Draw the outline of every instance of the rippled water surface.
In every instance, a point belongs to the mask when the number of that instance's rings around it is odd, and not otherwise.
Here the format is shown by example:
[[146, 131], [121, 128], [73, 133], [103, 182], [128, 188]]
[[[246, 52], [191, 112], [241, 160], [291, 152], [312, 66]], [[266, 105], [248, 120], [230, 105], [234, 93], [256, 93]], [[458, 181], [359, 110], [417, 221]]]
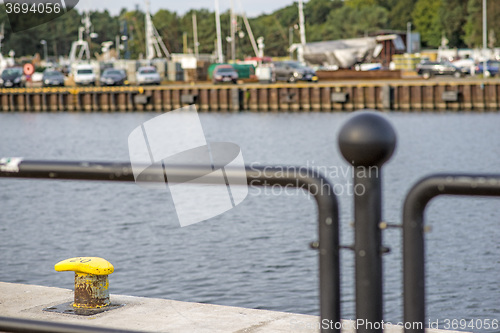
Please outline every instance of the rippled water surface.
[[[252, 188], [247, 199], [233, 210], [205, 222], [180, 228], [169, 191], [142, 189], [134, 184], [94, 182], [0, 179], [0, 281], [72, 288], [73, 274], [54, 272], [53, 265], [60, 260], [76, 256], [101, 256], [114, 263], [115, 273], [110, 276], [111, 293], [115, 293], [312, 314], [318, 314], [317, 255], [307, 244], [316, 239], [316, 208], [313, 200], [301, 192], [289, 191], [283, 195]], [[427, 266], [428, 316], [432, 321], [450, 319], [500, 319], [500, 199], [443, 197], [434, 200], [426, 212], [426, 222], [434, 228], [427, 235]], [[398, 146], [393, 158], [383, 169], [384, 219], [395, 224], [400, 222], [402, 202], [410, 186], [423, 176], [438, 172], [500, 173], [500, 116], [496, 114], [411, 114], [392, 113], [387, 115], [398, 133]], [[350, 169], [340, 156], [336, 142], [339, 128], [349, 115], [315, 113], [293, 114], [240, 113], [236, 114], [200, 114], [207, 141], [228, 141], [240, 144], [246, 164], [289, 164], [321, 168], [334, 183], [339, 184], [342, 245], [352, 245], [352, 197], [347, 194], [349, 179], [343, 174]], [[128, 161], [127, 137], [133, 129], [157, 114], [0, 114], [0, 155], [38, 159]], [[384, 244], [393, 250], [384, 257], [385, 321], [402, 321], [401, 246], [401, 230], [389, 229], [383, 233]], [[345, 249], [342, 255], [343, 318], [354, 318], [353, 255]]]

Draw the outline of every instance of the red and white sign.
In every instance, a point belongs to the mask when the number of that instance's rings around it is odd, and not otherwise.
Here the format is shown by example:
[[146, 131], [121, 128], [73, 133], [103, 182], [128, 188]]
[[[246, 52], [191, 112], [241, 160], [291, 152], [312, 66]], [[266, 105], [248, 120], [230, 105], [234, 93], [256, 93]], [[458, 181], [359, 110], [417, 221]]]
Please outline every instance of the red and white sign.
[[27, 75], [31, 75], [35, 72], [35, 68], [33, 64], [30, 63], [26, 63], [23, 67], [24, 74]]

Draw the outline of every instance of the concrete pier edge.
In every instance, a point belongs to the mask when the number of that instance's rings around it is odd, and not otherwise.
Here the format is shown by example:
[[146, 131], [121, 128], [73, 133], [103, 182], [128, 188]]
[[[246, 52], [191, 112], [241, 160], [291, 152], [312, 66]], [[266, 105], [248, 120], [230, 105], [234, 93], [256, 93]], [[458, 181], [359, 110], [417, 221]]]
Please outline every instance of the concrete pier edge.
[[[209, 304], [193, 303], [164, 299], [117, 295], [111, 295], [111, 302], [117, 304], [126, 304], [123, 307], [91, 316], [77, 316], [73, 315], [47, 312], [42, 309], [73, 300], [73, 290], [42, 286], [0, 282], [0, 316], [75, 324], [118, 329], [124, 329], [151, 332], [169, 332], [173, 333], [194, 332], [204, 333], [225, 332], [239, 333], [270, 332], [319, 332], [321, 325], [329, 325], [325, 323], [320, 323], [318, 316], [307, 315]], [[351, 320], [342, 320], [342, 331], [346, 333], [354, 332], [355, 322]], [[402, 332], [402, 326], [390, 325], [384, 325], [385, 332], [391, 333]], [[458, 333], [455, 331], [449, 331], [434, 329], [425, 329], [429, 333]]]

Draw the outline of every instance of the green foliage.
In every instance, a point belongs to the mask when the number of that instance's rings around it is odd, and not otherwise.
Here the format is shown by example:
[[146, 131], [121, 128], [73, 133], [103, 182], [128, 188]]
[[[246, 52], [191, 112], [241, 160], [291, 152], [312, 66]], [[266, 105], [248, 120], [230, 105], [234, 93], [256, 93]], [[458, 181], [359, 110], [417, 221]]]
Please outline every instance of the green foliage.
[[[180, 19], [176, 14], [164, 9], [160, 9], [153, 17], [153, 23], [163, 39], [167, 48], [171, 52], [181, 52], [183, 47], [183, 43], [182, 38], [183, 32], [180, 28]], [[184, 17], [187, 19], [187, 15]], [[188, 17], [191, 19], [191, 16]], [[141, 49], [144, 50], [144, 47]]]
[[470, 47], [476, 47], [481, 45], [482, 35], [482, 0], [469, 0], [467, 4], [467, 10], [469, 14], [467, 20], [465, 27], [465, 36], [464, 40], [466, 44]]
[[[449, 47], [475, 47], [482, 46], [482, 0], [310, 0], [304, 3], [307, 38], [307, 42], [342, 39], [359, 37], [381, 30], [406, 30], [407, 22], [412, 22], [413, 31], [420, 32], [424, 47], [436, 47], [440, 45], [443, 34], [449, 41]], [[5, 55], [10, 49], [15, 50], [17, 56], [44, 53], [39, 40], [46, 39], [48, 46], [48, 52], [50, 56], [68, 55], [72, 42], [77, 39], [82, 14], [74, 10], [48, 23], [14, 35], [10, 30], [4, 6], [0, 4], [0, 22], [5, 22], [5, 37], [2, 50]], [[189, 50], [194, 50], [192, 15], [196, 13], [198, 29], [199, 53], [214, 53], [216, 37], [214, 12], [207, 9], [192, 10], [182, 15], [169, 11], [167, 7], [153, 14], [153, 21], [169, 51], [173, 53], [183, 52], [183, 34], [187, 33], [187, 46]], [[289, 34], [291, 30], [294, 43], [299, 42], [300, 34], [295, 27], [299, 20], [296, 2], [267, 15], [263, 15], [249, 19], [255, 38], [264, 37], [266, 55], [275, 56], [287, 55], [290, 41]], [[94, 30], [99, 36], [91, 42], [91, 53], [100, 52], [102, 42], [114, 40], [119, 33], [122, 22], [127, 22], [129, 33], [129, 47], [132, 58], [137, 58], [145, 53], [144, 12], [137, 10], [122, 9], [119, 15], [113, 16], [108, 12], [91, 12], [91, 18]], [[498, 47], [500, 43], [500, 25], [496, 24], [500, 19], [500, 0], [488, 0], [488, 32], [492, 31], [498, 40], [488, 40]], [[238, 18], [236, 43], [237, 58], [255, 55], [242, 19]], [[223, 50], [226, 55], [229, 47], [225, 39], [229, 34], [229, 12], [221, 14], [221, 23], [223, 42]]]
[[443, 28], [443, 32], [449, 41], [449, 45], [461, 48], [466, 46], [462, 38], [465, 34], [464, 27], [466, 22], [467, 12], [467, 0], [446, 0], [448, 1], [443, 1], [438, 14], [440, 18]]
[[[304, 13], [311, 25], [319, 25], [325, 23], [330, 12], [343, 6], [343, 2], [338, 0], [310, 0], [305, 6]], [[296, 6], [290, 6], [292, 11], [296, 13], [298, 18], [298, 12]]]
[[348, 0], [344, 2], [347, 4], [345, 5], [353, 9], [360, 9], [366, 7], [370, 7], [378, 4], [376, 0]]
[[145, 51], [144, 20], [144, 13], [136, 10], [134, 11], [125, 12], [121, 14], [120, 18], [126, 22], [128, 26], [128, 32], [129, 36], [128, 45], [132, 58], [138, 58], [140, 54], [144, 55]]
[[439, 13], [442, 11], [443, 1], [441, 0], [418, 0], [413, 10], [412, 17], [414, 24], [416, 30], [420, 32], [421, 36], [421, 40], [426, 46], [433, 47], [437, 47], [441, 44], [441, 40], [444, 29]]
[[417, 0], [380, 0], [380, 5], [387, 9], [389, 11], [388, 18], [388, 25], [391, 29], [400, 30], [406, 30], [407, 26], [407, 23], [412, 21], [412, 14], [416, 1]]
[[[464, 30], [465, 34], [463, 37], [465, 44], [469, 47], [483, 47], [483, 43], [482, 38], [483, 34], [482, 19], [482, 0], [468, 0], [466, 6], [467, 15], [465, 19], [466, 22]], [[487, 30], [488, 34], [492, 33], [497, 36], [494, 44], [497, 48], [500, 44], [500, 26], [498, 23], [500, 19], [500, 1], [496, 0], [487, 0]]]
[[369, 33], [386, 28], [388, 17], [388, 11], [383, 7], [376, 5], [363, 6], [365, 7], [355, 8], [348, 6], [344, 6], [331, 12], [327, 20], [327, 24], [325, 28], [327, 36], [332, 40], [358, 37], [369, 34]]

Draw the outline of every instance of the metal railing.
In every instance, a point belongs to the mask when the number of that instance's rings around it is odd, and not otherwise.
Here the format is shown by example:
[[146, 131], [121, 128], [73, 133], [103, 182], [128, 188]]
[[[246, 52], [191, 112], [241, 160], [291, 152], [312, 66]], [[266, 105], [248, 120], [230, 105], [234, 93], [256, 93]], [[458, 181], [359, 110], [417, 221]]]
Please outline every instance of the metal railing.
[[355, 244], [352, 248], [355, 253], [356, 318], [363, 320], [364, 325], [356, 320], [356, 331], [361, 332], [382, 332], [381, 324], [383, 319], [383, 295], [382, 256], [385, 250], [382, 244], [382, 238], [380, 226], [382, 219], [382, 166], [392, 155], [396, 146], [396, 133], [388, 121], [374, 113], [365, 113], [352, 118], [344, 125], [339, 134], [339, 147], [343, 157], [354, 166], [354, 210]]
[[403, 255], [404, 305], [404, 323], [419, 323], [405, 328], [405, 333], [423, 333], [425, 329], [425, 278], [424, 223], [424, 213], [428, 203], [434, 198], [441, 195], [470, 196], [495, 196], [500, 197], [500, 175], [437, 174], [424, 178], [411, 188], [404, 203], [403, 214]]
[[[370, 112], [355, 115], [341, 129], [338, 140], [341, 153], [354, 168], [354, 205], [355, 245], [342, 247], [355, 251], [356, 331], [380, 333], [383, 329], [383, 294], [382, 255], [388, 251], [382, 244], [382, 166], [391, 157], [396, 145], [396, 133], [388, 121], [376, 113]], [[320, 324], [325, 320], [334, 325], [321, 325], [321, 332], [340, 332], [342, 327], [340, 302], [339, 221], [338, 203], [331, 183], [314, 169], [286, 167], [246, 167], [245, 172], [235, 169], [224, 168], [228, 177], [255, 186], [270, 186], [277, 185], [307, 189], [314, 197], [318, 207], [318, 232], [319, 242], [314, 242], [313, 247], [319, 249]], [[429, 176], [412, 187], [406, 198], [403, 209], [403, 273], [404, 295], [404, 323], [412, 323], [404, 331], [408, 333], [423, 333], [425, 329], [424, 211], [428, 202], [436, 196], [449, 195], [500, 196], [500, 175], [469, 175], [443, 174]], [[51, 161], [23, 161], [13, 170], [0, 170], [0, 177], [117, 181], [135, 181], [130, 163], [71, 162]], [[219, 178], [206, 176], [205, 169], [194, 166], [169, 166], [167, 175], [180, 179], [197, 179], [207, 184], [218, 183]], [[163, 168], [152, 166], [141, 174], [142, 181], [167, 182]], [[0, 318], [0, 331], [14, 328], [5, 324], [4, 318]], [[83, 327], [67, 332], [92, 332]], [[372, 325], [358, 325], [360, 319]]]
[[9, 332], [30, 333], [34, 332], [39, 333], [123, 333], [145, 333], [143, 332], [118, 329], [112, 329], [93, 326], [78, 325], [62, 323], [44, 321], [16, 318], [0, 317], [0, 332]]
[[[320, 317], [329, 321], [340, 322], [340, 282], [338, 205], [332, 184], [317, 171], [310, 169], [287, 167], [252, 166], [246, 168], [246, 172], [242, 172], [238, 169], [225, 168], [227, 177], [236, 181], [246, 179], [247, 183], [253, 186], [269, 186], [278, 185], [305, 189], [310, 191], [316, 201], [318, 209], [318, 232], [319, 242], [316, 243], [319, 255]], [[118, 163], [47, 161], [35, 161], [23, 160], [17, 166], [17, 170], [11, 171], [0, 171], [0, 177], [79, 180], [116, 181], [135, 182], [133, 171], [130, 163]], [[177, 179], [187, 178], [194, 179], [207, 184], [217, 184], [221, 181], [215, 176], [211, 177], [206, 175], [206, 169], [194, 166], [168, 166], [168, 176]], [[162, 167], [151, 166], [141, 174], [142, 181], [155, 182], [166, 182], [167, 178]], [[78, 330], [67, 327], [68, 332], [92, 332], [82, 327]], [[0, 317], [0, 330], [12, 330], [12, 326], [4, 326]], [[327, 329], [322, 332], [333, 331]], [[46, 332], [32, 330], [32, 332]]]

